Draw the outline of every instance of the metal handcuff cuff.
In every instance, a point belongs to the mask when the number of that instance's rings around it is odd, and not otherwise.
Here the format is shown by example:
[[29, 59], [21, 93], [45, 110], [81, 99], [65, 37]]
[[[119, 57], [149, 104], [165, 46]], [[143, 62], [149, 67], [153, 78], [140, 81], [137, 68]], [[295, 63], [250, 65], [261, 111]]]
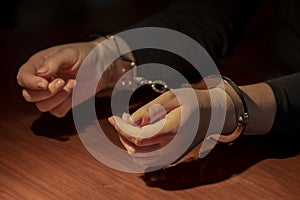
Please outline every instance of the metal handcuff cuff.
[[[248, 110], [247, 105], [242, 92], [238, 86], [230, 79], [228, 77], [222, 76], [213, 75], [204, 78], [198, 83], [189, 86], [195, 89], [210, 89], [217, 86], [222, 80], [225, 85], [229, 85], [234, 90], [238, 97], [240, 101], [239, 106], [234, 102], [235, 109], [236, 111], [237, 125], [234, 131], [226, 135], [218, 133], [210, 135], [210, 138], [222, 143], [228, 143], [232, 142], [238, 138], [244, 131], [250, 119]], [[170, 90], [167, 85], [164, 81], [158, 80], [153, 81], [145, 79], [144, 77], [140, 77], [134, 76], [135, 83], [139, 86], [145, 85], [150, 85], [153, 90], [158, 93], [163, 93]], [[107, 38], [113, 39], [121, 59], [129, 63], [131, 67], [135, 67], [136, 65], [135, 61], [132, 60], [121, 54], [120, 48], [114, 36], [104, 36]], [[210, 83], [210, 88], [207, 88], [206, 83]], [[129, 84], [125, 82], [121, 84]], [[226, 93], [227, 91], [225, 86]], [[128, 83], [131, 84], [133, 83]]]
[[[218, 134], [218, 133], [209, 135], [209, 138], [222, 143], [228, 143], [232, 142], [238, 138], [244, 131], [246, 127], [250, 120], [250, 118], [247, 105], [243, 95], [243, 93], [240, 89], [232, 80], [225, 76], [213, 75], [206, 77], [203, 79], [198, 83], [192, 85], [192, 88], [197, 89], [211, 89], [215, 87], [220, 84], [221, 80], [224, 84], [224, 88], [226, 93], [230, 94], [228, 87], [225, 87], [228, 85], [233, 89], [236, 94], [237, 97], [239, 102], [237, 103], [235, 98], [231, 95], [229, 95], [233, 102], [235, 108], [237, 125], [235, 129], [231, 133], [227, 134]], [[207, 88], [207, 85], [211, 86], [209, 87], [211, 88]]]

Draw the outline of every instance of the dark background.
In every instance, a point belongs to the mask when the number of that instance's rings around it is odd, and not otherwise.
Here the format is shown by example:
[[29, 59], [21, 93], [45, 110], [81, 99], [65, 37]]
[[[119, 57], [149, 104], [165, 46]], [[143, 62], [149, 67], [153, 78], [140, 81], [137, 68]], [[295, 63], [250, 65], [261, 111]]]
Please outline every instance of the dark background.
[[36, 36], [38, 34], [44, 34], [43, 37], [50, 37], [58, 34], [58, 31], [74, 31], [74, 34], [83, 33], [83, 37], [85, 32], [93, 33], [108, 33], [116, 31], [126, 27], [151, 14], [158, 11], [166, 6], [171, 0], [160, 1], [156, 0], [149, 1], [127, 0], [55, 0], [45, 0], [41, 1], [31, 0], [11, 0], [13, 1], [2, 2], [0, 13], [0, 29], [20, 29], [32, 32], [31, 37]]

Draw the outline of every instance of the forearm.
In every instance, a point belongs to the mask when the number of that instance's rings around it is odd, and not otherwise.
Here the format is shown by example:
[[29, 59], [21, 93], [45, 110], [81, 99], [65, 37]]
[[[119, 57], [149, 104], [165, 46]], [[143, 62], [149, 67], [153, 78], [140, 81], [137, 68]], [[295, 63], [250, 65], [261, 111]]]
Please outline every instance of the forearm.
[[271, 129], [273, 125], [275, 119], [276, 109], [276, 102], [275, 97], [273, 91], [269, 85], [265, 83], [259, 83], [257, 84], [253, 84], [245, 86], [241, 86], [240, 89], [243, 91], [245, 100], [247, 105], [250, 117], [250, 121], [245, 130], [244, 134], [249, 134], [257, 135], [264, 134], [268, 133]]
[[[263, 134], [277, 135], [297, 133], [300, 127], [300, 120], [299, 116], [300, 112], [300, 90], [299, 86], [300, 78], [300, 72], [294, 74], [266, 81], [265, 83], [261, 83], [244, 86], [240, 86], [240, 89], [244, 92], [244, 96], [248, 107], [250, 117], [250, 121], [247, 126], [244, 134], [252, 134], [256, 135]], [[232, 118], [227, 118], [225, 125], [233, 130], [233, 125], [236, 120]], [[235, 112], [231, 109], [229, 109], [228, 112]]]
[[[261, 135], [269, 132], [273, 125], [275, 117], [276, 109], [276, 102], [275, 97], [273, 91], [269, 85], [265, 83], [257, 83], [259, 84], [254, 84], [242, 86], [239, 86], [245, 101], [250, 119], [244, 122], [247, 123], [245, 131], [244, 129], [244, 134]], [[210, 107], [225, 112], [225, 119], [222, 132], [225, 136], [226, 135], [235, 131], [238, 125], [238, 117], [243, 116], [242, 111], [246, 108], [242, 104], [241, 98], [238, 94], [236, 89], [230, 84], [225, 84], [226, 92], [226, 97], [224, 100], [224, 93], [223, 89], [217, 88], [210, 89], [211, 96], [206, 93], [202, 93], [198, 96], [199, 106], [200, 104], [200, 110], [203, 110], [202, 107], [207, 108], [203, 102], [210, 102]], [[210, 100], [204, 100], [199, 98], [203, 96], [210, 96]], [[223, 103], [225, 99], [226, 104]]]
[[[124, 74], [135, 67], [135, 60], [130, 48], [125, 40], [118, 36], [108, 35], [104, 35], [90, 42], [95, 45], [95, 47], [99, 45], [104, 47], [106, 51], [113, 55], [114, 60], [104, 73], [101, 80], [105, 80], [100, 82], [100, 89], [101, 87], [101, 83], [106, 82], [105, 88], [121, 87], [123, 89], [133, 89], [134, 85], [133, 81], [135, 72]], [[119, 80], [120, 76], [123, 79], [121, 83], [118, 83], [120, 85], [116, 85]]]

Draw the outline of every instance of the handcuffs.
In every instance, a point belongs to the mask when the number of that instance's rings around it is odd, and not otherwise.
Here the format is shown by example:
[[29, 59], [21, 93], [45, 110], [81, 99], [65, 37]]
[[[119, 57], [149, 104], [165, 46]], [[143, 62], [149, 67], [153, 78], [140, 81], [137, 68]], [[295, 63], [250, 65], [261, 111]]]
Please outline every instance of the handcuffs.
[[[228, 87], [226, 87], [228, 85], [234, 90], [238, 98], [234, 98], [230, 95], [229, 95], [233, 100], [236, 112], [236, 117], [237, 125], [234, 131], [228, 134], [222, 134], [218, 133], [210, 135], [210, 138], [222, 143], [228, 143], [232, 142], [238, 138], [244, 131], [246, 127], [250, 120], [250, 118], [246, 102], [244, 98], [243, 93], [240, 89], [232, 80], [227, 77], [218, 75], [213, 75], [204, 78], [199, 82], [190, 86], [195, 89], [211, 89], [218, 86], [222, 80], [224, 82], [225, 86], [225, 91], [228, 92]], [[134, 76], [133, 78], [134, 83], [138, 86], [146, 85], [150, 85], [152, 89], [156, 92], [160, 94], [170, 90], [168, 86], [164, 81], [158, 80], [153, 81], [146, 79], [142, 77]], [[126, 62], [130, 64], [131, 67], [136, 67], [135, 61], [121, 54], [120, 48], [114, 36], [105, 36], [113, 40], [115, 44], [121, 59]], [[128, 84], [133, 84], [132, 81], [128, 82], [121, 82], [125, 85]], [[207, 88], [206, 83], [209, 83], [210, 88]]]

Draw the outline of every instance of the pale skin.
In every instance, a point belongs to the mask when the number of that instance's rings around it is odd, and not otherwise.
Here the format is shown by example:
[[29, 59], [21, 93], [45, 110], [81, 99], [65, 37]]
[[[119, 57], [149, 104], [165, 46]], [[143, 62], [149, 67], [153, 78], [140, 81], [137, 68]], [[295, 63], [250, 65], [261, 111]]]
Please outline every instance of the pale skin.
[[[49, 112], [55, 116], [62, 117], [71, 109], [72, 105], [71, 99], [72, 95], [72, 91], [75, 84], [75, 77], [80, 65], [89, 53], [104, 38], [100, 38], [91, 42], [69, 44], [52, 47], [36, 53], [25, 63], [20, 68], [17, 76], [17, 80], [19, 84], [23, 89], [22, 93], [25, 100], [34, 103], [41, 112]], [[195, 90], [199, 106], [189, 105], [180, 105], [176, 98], [171, 91], [165, 93], [160, 96], [139, 109], [130, 116], [130, 121], [125, 121], [120, 118], [115, 116], [108, 119], [119, 134], [121, 140], [128, 151], [133, 152], [141, 152], [152, 150], [151, 148], [158, 148], [166, 144], [177, 133], [180, 120], [181, 108], [184, 107], [191, 111], [195, 109], [199, 109], [204, 112], [211, 107], [207, 90]], [[264, 134], [270, 131], [273, 124], [276, 112], [276, 103], [273, 91], [267, 83], [258, 83], [239, 87], [244, 93], [251, 119], [246, 128], [245, 133], [254, 134]], [[164, 107], [167, 113], [163, 116], [166, 120], [162, 129], [152, 137], [148, 138], [135, 138], [129, 133], [132, 127], [138, 127], [137, 131], [143, 132], [147, 126], [147, 130], [151, 130], [151, 125], [155, 130], [156, 123], [151, 123], [149, 115], [149, 108], [155, 104], [159, 104]], [[235, 109], [232, 101], [230, 101], [230, 94], [228, 94], [226, 118], [223, 131], [227, 133], [235, 129], [236, 124]], [[106, 71], [98, 86], [97, 92], [100, 92], [110, 86], [112, 81], [116, 75]], [[117, 121], [123, 123], [122, 130], [118, 125]], [[116, 65], [123, 65], [120, 61]]]
[[[190, 106], [188, 105], [180, 105], [176, 98], [171, 92], [167, 92], [139, 109], [130, 116], [131, 121], [141, 127], [139, 131], [143, 132], [143, 127], [148, 126], [155, 126], [155, 124], [150, 124], [149, 109], [152, 105], [157, 104], [164, 106], [167, 112], [166, 117], [165, 115], [166, 121], [162, 130], [153, 137], [149, 138], [136, 138], [131, 136], [130, 131], [133, 125], [129, 124], [125, 126], [121, 119], [115, 116], [108, 119], [109, 121], [115, 128], [122, 137], [120, 137], [125, 147], [132, 152], [144, 152], [146, 148], [147, 150], [149, 145], [155, 145], [159, 148], [166, 144], [169, 140], [178, 130], [178, 125], [180, 122], [180, 111], [182, 106]], [[245, 130], [245, 134], [250, 134], [257, 135], [266, 134], [272, 127], [275, 118], [276, 108], [274, 93], [268, 84], [264, 83], [259, 83], [255, 84], [240, 87], [244, 94], [251, 119]], [[223, 130], [223, 133], [229, 133], [234, 130], [237, 124], [233, 103], [228, 96], [227, 110], [225, 122]], [[198, 100], [200, 110], [205, 110], [210, 108], [209, 95], [206, 90], [195, 90]], [[122, 124], [122, 128], [121, 130], [116, 121]], [[197, 134], [204, 134], [206, 133], [201, 131]]]
[[[18, 84], [23, 87], [22, 94], [26, 101], [34, 103], [41, 112], [49, 112], [58, 117], [61, 117], [65, 115], [71, 107], [71, 98], [72, 88], [74, 87], [76, 74], [80, 65], [89, 52], [95, 47], [93, 43], [75, 43], [77, 44], [72, 44], [57, 46], [38, 52], [28, 59], [29, 60], [20, 67], [17, 77]], [[60, 77], [55, 77], [59, 72]]]
[[[23, 87], [22, 94], [26, 101], [34, 103], [40, 112], [48, 112], [57, 117], [63, 117], [71, 109], [72, 105], [71, 97], [73, 88], [75, 84], [75, 78], [81, 64], [89, 53], [97, 46], [99, 42], [100, 42], [106, 39], [102, 37], [94, 41], [89, 42], [75, 43], [56, 46], [40, 51], [30, 57], [28, 61], [21, 66], [18, 72], [17, 77], [18, 84]], [[97, 92], [104, 90], [113, 85], [115, 75], [121, 72], [113, 71], [117, 73], [111, 74], [112, 70], [106, 70], [103, 75], [97, 88]], [[116, 61], [117, 64], [120, 61]]]

